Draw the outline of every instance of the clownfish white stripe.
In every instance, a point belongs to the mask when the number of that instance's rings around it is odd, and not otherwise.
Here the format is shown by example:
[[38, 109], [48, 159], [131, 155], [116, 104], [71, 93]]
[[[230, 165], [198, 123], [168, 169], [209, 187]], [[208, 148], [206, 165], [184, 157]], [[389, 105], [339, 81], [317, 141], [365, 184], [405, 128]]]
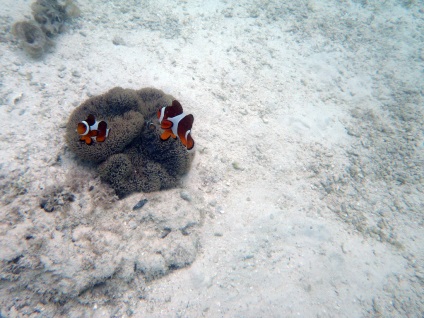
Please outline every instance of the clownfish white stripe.
[[91, 130], [97, 130], [98, 128], [99, 121], [98, 123], [98, 121], [94, 121], [96, 122], [91, 126], [90, 127]]
[[84, 124], [85, 128], [86, 128], [84, 133], [81, 134], [81, 136], [83, 136], [87, 135], [90, 130], [90, 126], [89, 125], [86, 121], [83, 121], [80, 123]]
[[171, 118], [169, 118], [167, 119], [173, 123], [173, 124], [171, 128], [174, 135], [178, 136], [178, 127], [180, 120], [186, 116], [186, 114], [184, 113], [181, 114]]
[[[90, 127], [91, 130], [98, 130], [98, 126], [101, 121], [95, 121], [95, 123], [91, 126]], [[110, 129], [106, 129], [106, 135], [104, 136], [108, 137]]]
[[164, 118], [165, 110], [166, 107], [162, 107], [161, 110], [159, 121], [160, 125], [161, 124]]

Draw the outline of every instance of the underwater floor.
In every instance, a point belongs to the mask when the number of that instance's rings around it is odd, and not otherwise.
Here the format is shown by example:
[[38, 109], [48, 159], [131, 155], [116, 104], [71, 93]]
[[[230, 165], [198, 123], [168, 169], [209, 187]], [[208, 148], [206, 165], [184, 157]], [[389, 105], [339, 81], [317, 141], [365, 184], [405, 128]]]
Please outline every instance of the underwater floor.
[[[424, 312], [424, 232], [423, 228], [424, 176], [423, 112], [424, 6], [421, 1], [392, 0], [300, 1], [92, 1], [2, 0], [0, 11], [0, 191], [0, 317], [421, 317]], [[90, 98], [96, 98], [115, 87], [137, 90], [153, 86], [179, 101], [187, 114], [195, 116], [190, 132], [195, 142], [189, 171], [180, 178], [180, 161], [173, 162], [176, 149], [162, 150], [161, 157], [144, 142], [149, 129], [164, 129], [154, 116], [134, 114], [140, 99], [154, 111], [150, 98], [139, 96], [127, 114], [109, 122], [111, 128], [104, 145], [111, 141], [117, 129], [133, 136], [119, 150], [129, 156], [136, 152], [153, 155], [138, 161], [122, 177], [140, 183], [126, 189], [150, 189], [154, 192], [134, 192], [118, 198], [116, 189], [122, 189], [120, 170], [111, 170], [109, 179], [103, 178], [104, 158], [92, 161], [91, 153], [82, 160], [69, 145], [66, 128], [72, 112]], [[177, 186], [157, 192], [155, 187], [143, 187], [144, 177], [158, 187]], [[146, 169], [151, 160], [161, 162], [166, 159], [167, 166]], [[109, 102], [100, 99], [99, 104], [109, 108]], [[140, 122], [146, 134], [138, 136]], [[168, 139], [178, 147], [181, 139]], [[93, 148], [103, 145], [95, 139]], [[116, 160], [121, 167], [128, 161]]]

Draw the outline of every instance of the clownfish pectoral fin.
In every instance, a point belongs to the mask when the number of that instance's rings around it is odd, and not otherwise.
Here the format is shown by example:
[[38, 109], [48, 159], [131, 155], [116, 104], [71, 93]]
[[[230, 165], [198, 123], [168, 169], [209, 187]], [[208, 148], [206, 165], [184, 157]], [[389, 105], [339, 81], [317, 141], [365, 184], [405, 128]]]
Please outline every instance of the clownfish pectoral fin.
[[164, 141], [167, 140], [172, 136], [174, 138], [175, 135], [173, 135], [171, 130], [166, 130], [161, 134], [160, 138]]
[[84, 141], [87, 145], [91, 145], [93, 142], [92, 138], [90, 136], [84, 135], [86, 136], [82, 136], [80, 139], [80, 141]]
[[92, 130], [85, 136], [92, 137], [96, 137], [98, 134], [98, 130]]
[[171, 129], [173, 125], [173, 123], [169, 120], [165, 119], [163, 120], [162, 120], [161, 124], [161, 128], [164, 129]]

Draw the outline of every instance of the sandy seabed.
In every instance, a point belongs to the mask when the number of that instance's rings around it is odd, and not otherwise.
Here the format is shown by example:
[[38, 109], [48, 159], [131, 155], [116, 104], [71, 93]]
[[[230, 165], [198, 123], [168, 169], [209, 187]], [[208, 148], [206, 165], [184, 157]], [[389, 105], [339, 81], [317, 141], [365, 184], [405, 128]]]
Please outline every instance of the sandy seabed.
[[[31, 1], [1, 0], [0, 17], [0, 113], [1, 265], [0, 297], [1, 317], [298, 317], [422, 317], [424, 312], [424, 288], [423, 171], [424, 167], [423, 122], [424, 6], [422, 1], [405, 0], [285, 1], [77, 1], [82, 15], [70, 21], [41, 58], [30, 58], [10, 31], [14, 22], [31, 18]], [[192, 134], [196, 142], [195, 159], [179, 188], [155, 193], [135, 193], [121, 200], [99, 179], [95, 165], [81, 162], [70, 152], [64, 140], [65, 126], [71, 111], [89, 97], [101, 94], [116, 86], [135, 89], [152, 86], [176, 97], [195, 118]], [[39, 206], [44, 197], [55, 203], [55, 210], [47, 212]], [[141, 198], [149, 201], [140, 211], [132, 208]]]

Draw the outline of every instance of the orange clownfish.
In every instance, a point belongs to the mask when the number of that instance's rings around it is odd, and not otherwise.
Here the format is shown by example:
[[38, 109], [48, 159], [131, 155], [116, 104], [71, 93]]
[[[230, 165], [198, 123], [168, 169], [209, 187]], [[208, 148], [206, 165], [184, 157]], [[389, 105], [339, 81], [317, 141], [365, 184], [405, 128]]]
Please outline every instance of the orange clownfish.
[[80, 136], [80, 140], [85, 142], [88, 145], [92, 145], [93, 141], [100, 142], [104, 142], [107, 137], [108, 137], [110, 129], [107, 128], [107, 123], [104, 121], [99, 121], [101, 122], [96, 121], [94, 115], [90, 114], [85, 121], [78, 122], [77, 131]]
[[194, 145], [194, 141], [191, 136], [191, 129], [193, 124], [194, 118], [192, 114], [186, 115], [183, 111], [181, 104], [177, 100], [173, 100], [171, 106], [167, 106], [163, 107], [157, 112], [157, 116], [161, 125], [161, 128], [165, 130], [160, 137], [162, 140], [166, 140], [170, 137], [174, 138], [174, 139], [178, 137], [186, 148], [189, 150], [193, 149]]

